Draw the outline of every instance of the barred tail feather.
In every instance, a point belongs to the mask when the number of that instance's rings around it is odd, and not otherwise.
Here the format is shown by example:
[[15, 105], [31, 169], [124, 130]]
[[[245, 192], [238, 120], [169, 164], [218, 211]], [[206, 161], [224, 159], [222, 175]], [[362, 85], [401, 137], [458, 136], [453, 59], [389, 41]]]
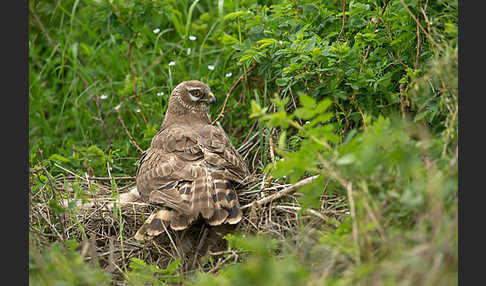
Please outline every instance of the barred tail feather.
[[217, 208], [214, 212], [214, 213], [212, 217], [208, 219], [208, 224], [214, 226], [223, 224], [227, 218], [229, 213], [228, 212], [226, 209], [221, 208]]
[[171, 210], [162, 209], [155, 212], [151, 214], [137, 232], [134, 237], [135, 239], [140, 241], [149, 238], [156, 236], [162, 233], [172, 220], [175, 216], [175, 211]]
[[213, 216], [214, 212], [215, 206], [214, 202], [212, 198], [212, 188], [210, 184], [210, 178], [202, 177], [204, 178], [198, 178], [194, 183], [193, 193], [191, 197], [191, 211], [193, 215], [198, 216], [200, 212], [204, 219], [208, 219]]
[[242, 217], [242, 213], [236, 193], [233, 189], [226, 189], [227, 199], [228, 197], [229, 210], [229, 214], [226, 220], [227, 223], [231, 224], [235, 224], [241, 221]]
[[230, 181], [217, 174], [213, 173], [212, 176], [206, 176], [196, 179], [192, 184], [190, 197], [186, 195], [190, 202], [192, 216], [196, 218], [200, 213], [205, 220], [211, 225], [219, 225], [225, 223], [236, 224], [241, 220], [242, 216], [236, 193]]
[[232, 224], [236, 224], [240, 222], [242, 218], [242, 212], [239, 204], [237, 195], [230, 181], [215, 174], [214, 179], [210, 176], [199, 177], [194, 181], [185, 183], [177, 190], [178, 194], [174, 193], [175, 189], [155, 191], [150, 195], [151, 201], [165, 204], [169, 209], [162, 209], [152, 213], [135, 235], [135, 239], [142, 240], [156, 236], [164, 232], [166, 228], [170, 226], [173, 230], [183, 230], [189, 227], [201, 214], [208, 224], [212, 226], [220, 225], [225, 223]]
[[187, 228], [195, 219], [195, 217], [190, 215], [178, 215], [174, 217], [173, 217], [170, 223], [171, 228], [174, 230], [183, 230]]

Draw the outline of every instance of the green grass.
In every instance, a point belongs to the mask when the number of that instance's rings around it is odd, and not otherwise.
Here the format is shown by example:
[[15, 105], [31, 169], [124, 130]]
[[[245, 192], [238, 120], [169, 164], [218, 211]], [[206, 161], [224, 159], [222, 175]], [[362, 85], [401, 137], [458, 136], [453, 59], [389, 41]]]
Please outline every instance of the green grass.
[[[229, 98], [225, 116], [220, 122], [236, 146], [243, 144], [246, 137], [258, 132], [259, 146], [252, 151], [249, 164], [253, 171], [293, 183], [316, 173], [321, 179], [301, 189], [300, 205], [304, 208], [319, 208], [323, 179], [329, 179], [326, 191], [341, 196], [350, 214], [335, 222], [337, 227], [327, 224], [310, 232], [303, 227], [300, 237], [287, 237], [279, 246], [287, 251], [278, 251], [257, 238], [246, 245], [234, 237], [235, 249], [245, 250], [238, 263], [229, 263], [217, 274], [202, 274], [188, 283], [207, 285], [270, 283], [345, 285], [457, 285], [457, 1], [347, 0], [343, 23], [342, 1], [292, 0], [266, 1], [247, 0], [219, 1], [146, 0], [142, 1], [39, 1], [29, 0], [29, 164], [32, 169], [46, 168], [31, 174], [31, 196], [35, 202], [49, 202], [53, 227], [62, 229], [56, 216], [66, 214], [76, 219], [75, 209], [63, 209], [55, 200], [65, 195], [61, 189], [51, 187], [49, 182], [67, 174], [60, 166], [80, 176], [134, 176], [140, 153], [135, 145], [145, 150], [162, 122], [171, 89], [182, 80], [199, 79], [210, 85], [220, 104], [235, 81], [256, 62], [256, 67], [236, 88]], [[31, 282], [37, 284], [65, 281], [69, 285], [94, 285], [106, 280], [100, 274], [93, 274], [91, 281], [83, 272], [101, 273], [96, 265], [86, 266], [73, 246], [58, 246], [59, 239], [47, 221], [31, 222], [31, 235], [36, 242], [30, 255]], [[120, 279], [154, 281], [151, 276], [166, 270], [147, 267], [139, 260], [135, 271], [128, 265]], [[96, 191], [79, 188], [74, 191], [80, 199]], [[275, 164], [270, 153], [270, 134], [275, 148]], [[86, 235], [80, 226], [79, 236], [70, 239], [81, 242]], [[220, 105], [209, 112], [214, 119], [221, 109]], [[112, 181], [110, 186], [116, 192], [121, 186]], [[128, 132], [136, 143], [129, 142]], [[174, 275], [173, 269], [163, 275]], [[419, 21], [421, 29], [411, 15]]]

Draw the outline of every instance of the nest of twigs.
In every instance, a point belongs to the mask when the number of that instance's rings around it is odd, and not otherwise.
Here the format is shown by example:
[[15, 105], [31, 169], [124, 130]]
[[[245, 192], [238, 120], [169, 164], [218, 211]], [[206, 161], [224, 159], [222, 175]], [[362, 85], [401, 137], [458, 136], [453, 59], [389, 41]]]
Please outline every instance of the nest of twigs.
[[[107, 181], [75, 178], [67, 176], [54, 180], [55, 187], [67, 197], [67, 211], [62, 214], [55, 214], [49, 204], [50, 198], [36, 198], [45, 202], [32, 204], [30, 214], [30, 230], [38, 234], [36, 244], [41, 248], [48, 241], [63, 241], [67, 239], [81, 240], [80, 247], [81, 254], [84, 259], [99, 264], [105, 271], [121, 277], [122, 270], [127, 266], [133, 257], [144, 260], [148, 264], [156, 265], [162, 269], [177, 258], [181, 259], [181, 275], [186, 275], [196, 270], [202, 270], [206, 272], [215, 272], [225, 263], [239, 260], [238, 254], [233, 252], [228, 256], [227, 246], [223, 236], [229, 232], [242, 232], [250, 234], [267, 234], [282, 241], [295, 235], [300, 224], [310, 228], [318, 228], [329, 221], [330, 216], [338, 220], [345, 212], [341, 196], [323, 195], [320, 209], [308, 209], [299, 216], [300, 206], [296, 189], [314, 178], [310, 177], [294, 185], [282, 184], [275, 180], [255, 177], [239, 195], [240, 204], [243, 210], [243, 219], [237, 226], [209, 227], [202, 223], [196, 223], [186, 231], [175, 231], [168, 229], [166, 234], [162, 234], [152, 240], [145, 242], [137, 241], [132, 237], [155, 208], [151, 205], [140, 202], [132, 202], [120, 207], [112, 207], [114, 202], [111, 185]], [[76, 192], [70, 186], [75, 184], [80, 188], [96, 190], [89, 199], [91, 206], [87, 208], [80, 207], [81, 200], [75, 200]], [[120, 193], [127, 193], [134, 182], [126, 180], [125, 186], [120, 188]], [[213, 257], [214, 264], [205, 263], [201, 258], [208, 255]], [[43, 225], [50, 227], [44, 231], [39, 232], [33, 225]]]
[[[238, 194], [240, 205], [243, 211], [243, 217], [240, 223], [235, 226], [210, 227], [198, 221], [186, 231], [174, 231], [170, 229], [154, 239], [144, 242], [135, 241], [134, 235], [154, 209], [152, 205], [137, 201], [118, 206], [115, 199], [120, 195], [128, 193], [135, 187], [135, 177], [114, 177], [110, 178], [82, 177], [64, 168], [67, 174], [56, 179], [50, 178], [44, 168], [30, 171], [33, 176], [44, 172], [50, 179], [43, 187], [56, 192], [39, 191], [31, 195], [29, 223], [30, 231], [35, 233], [33, 244], [41, 249], [50, 242], [71, 239], [81, 242], [79, 246], [82, 258], [89, 262], [97, 264], [114, 277], [114, 283], [123, 285], [124, 270], [129, 269], [130, 258], [140, 258], [148, 264], [155, 265], [162, 269], [175, 260], [180, 258], [179, 277], [187, 277], [196, 270], [215, 273], [225, 264], [241, 260], [241, 255], [236, 251], [228, 251], [226, 240], [222, 237], [227, 233], [242, 232], [248, 234], [266, 234], [283, 241], [296, 236], [301, 228], [316, 229], [327, 223], [333, 225], [335, 220], [340, 220], [347, 210], [345, 202], [346, 198], [326, 189], [328, 184], [324, 184], [320, 207], [301, 211], [297, 189], [315, 179], [318, 176], [309, 177], [292, 185], [284, 183], [280, 180], [260, 175], [253, 175]], [[239, 150], [246, 158], [258, 141], [243, 144]], [[52, 205], [53, 200], [66, 207], [64, 213], [54, 213]], [[207, 257], [212, 257], [213, 263], [208, 263]], [[78, 198], [84, 193], [84, 199]]]

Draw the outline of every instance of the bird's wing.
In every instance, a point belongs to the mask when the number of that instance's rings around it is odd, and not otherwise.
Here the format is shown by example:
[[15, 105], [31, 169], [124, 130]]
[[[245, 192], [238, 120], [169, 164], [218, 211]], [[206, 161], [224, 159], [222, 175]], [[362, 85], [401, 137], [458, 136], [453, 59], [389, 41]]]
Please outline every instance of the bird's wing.
[[203, 159], [204, 155], [198, 146], [193, 134], [191, 134], [190, 129], [175, 126], [172, 128], [168, 128], [157, 134], [152, 140], [151, 147], [144, 152], [139, 162], [136, 178], [137, 182], [137, 187], [142, 196], [146, 199], [152, 191], [162, 188], [168, 184], [176, 181], [187, 180], [191, 181], [201, 174], [201, 170], [198, 170], [197, 163]]
[[162, 223], [170, 224], [171, 228], [178, 230], [184, 229], [194, 221], [200, 214], [212, 225], [218, 225], [224, 222], [232, 224], [237, 223], [241, 220], [242, 213], [239, 207], [237, 196], [231, 182], [241, 183], [249, 174], [248, 168], [241, 157], [234, 148], [223, 130], [210, 125], [196, 126], [188, 126], [180, 125], [165, 129], [154, 137], [150, 148], [142, 155], [137, 172], [137, 187], [142, 197], [150, 202], [160, 204], [166, 207], [158, 210], [155, 215], [150, 217], [138, 233], [140, 237], [144, 233], [155, 235], [163, 231]]
[[[240, 182], [250, 175], [249, 171], [246, 164], [241, 156], [234, 147], [223, 129], [210, 125], [205, 125], [204, 127], [198, 130], [198, 143], [204, 155], [205, 162], [217, 169], [224, 170], [234, 175], [226, 178], [238, 182]], [[235, 180], [234, 176], [235, 176], [239, 179]]]

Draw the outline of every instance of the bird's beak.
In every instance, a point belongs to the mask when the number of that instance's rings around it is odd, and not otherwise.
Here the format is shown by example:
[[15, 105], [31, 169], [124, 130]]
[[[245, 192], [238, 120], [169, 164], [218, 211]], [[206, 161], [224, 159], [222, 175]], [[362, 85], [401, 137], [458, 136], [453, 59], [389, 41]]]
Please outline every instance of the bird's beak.
[[212, 92], [210, 92], [209, 95], [209, 103], [212, 104], [216, 103], [216, 98]]

